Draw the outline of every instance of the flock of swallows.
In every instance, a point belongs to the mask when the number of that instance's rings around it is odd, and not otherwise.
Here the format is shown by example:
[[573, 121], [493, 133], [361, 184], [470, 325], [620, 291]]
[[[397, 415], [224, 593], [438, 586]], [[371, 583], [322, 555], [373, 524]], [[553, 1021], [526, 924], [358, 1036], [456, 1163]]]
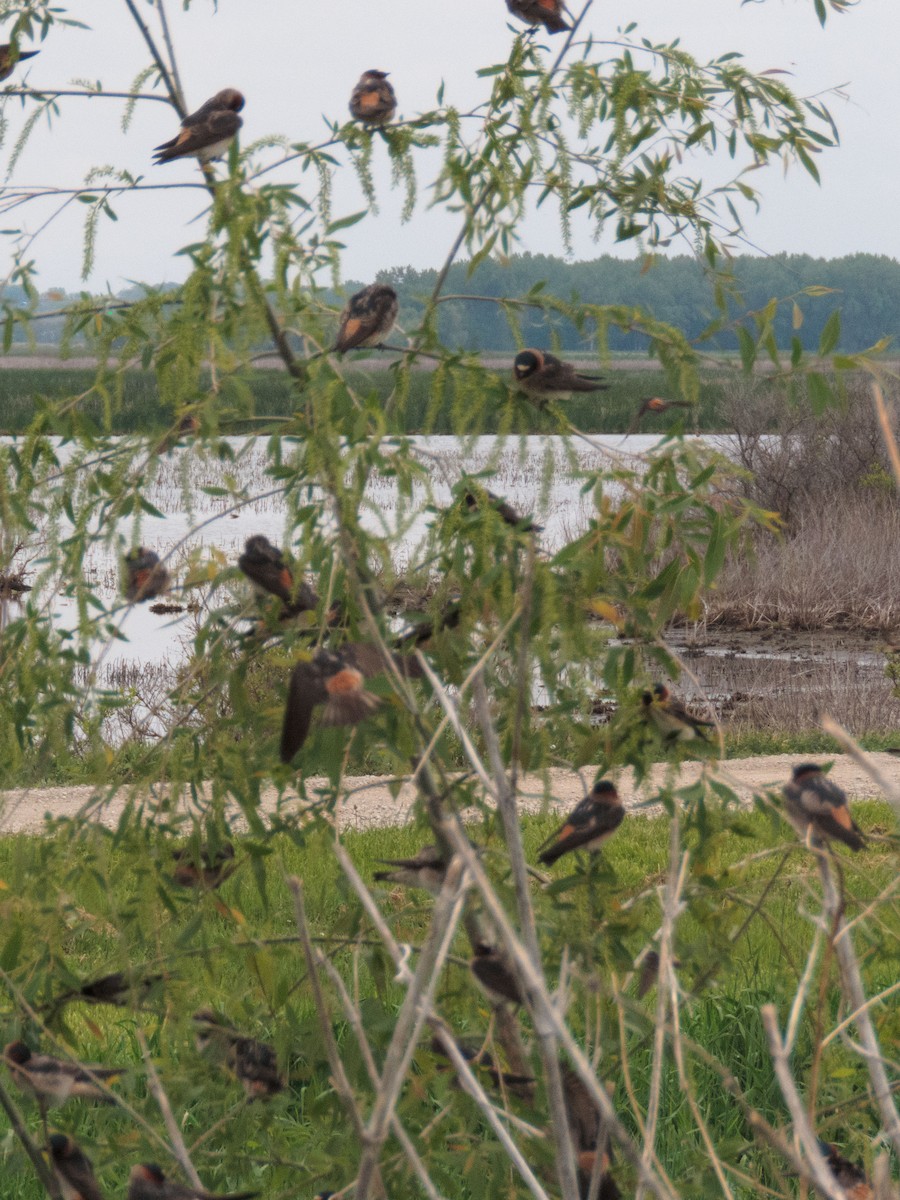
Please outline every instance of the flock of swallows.
[[[292, 671], [281, 741], [281, 760], [290, 762], [305, 742], [317, 706], [321, 725], [356, 725], [377, 710], [379, 699], [365, 689], [365, 681], [388, 669], [383, 656], [373, 643], [344, 643], [338, 650], [322, 649]], [[46, 1106], [75, 1097], [108, 1101], [108, 1084], [123, 1073], [123, 1068], [84, 1065], [33, 1052], [23, 1041], [7, 1044], [3, 1059], [20, 1087], [35, 1094], [45, 1118]], [[849, 812], [846, 796], [815, 764], [801, 764], [783, 790], [788, 818], [801, 834], [816, 843], [836, 839], [857, 851], [865, 839]], [[195, 1013], [198, 1050], [215, 1053], [252, 1099], [275, 1095], [285, 1087], [273, 1047], [226, 1027], [211, 1009]], [[184, 119], [180, 133], [154, 150], [157, 164], [193, 156], [205, 164], [224, 153], [242, 125], [243, 94], [229, 87]], [[576, 850], [597, 851], [621, 824], [625, 811], [614, 784], [601, 778], [541, 849], [538, 860], [547, 865]], [[316, 610], [320, 599], [306, 581], [295, 579], [280, 550], [260, 534], [249, 538], [237, 565], [259, 590], [281, 600], [285, 618]], [[564, 1091], [582, 1188], [586, 1194], [600, 1154], [599, 1200], [616, 1200], [620, 1193], [609, 1172], [609, 1148], [600, 1148], [599, 1118], [593, 1103], [574, 1073], [564, 1069]], [[333, 353], [381, 345], [394, 327], [400, 306], [394, 289], [374, 283], [353, 296], [342, 314]], [[542, 403], [606, 389], [598, 376], [582, 374], [547, 351], [526, 349], [516, 356], [512, 371], [519, 388]], [[693, 715], [662, 683], [642, 693], [643, 712], [666, 744], [706, 738], [712, 723]], [[103, 1200], [90, 1160], [70, 1136], [56, 1132], [48, 1138], [47, 1149], [65, 1200]], [[53, 1007], [71, 1000], [118, 1005], [143, 1000], [162, 979], [160, 975], [130, 976], [118, 971], [62, 995]], [[517, 977], [500, 951], [489, 944], [478, 944], [470, 964], [471, 974], [494, 1003], [519, 1005], [525, 1002]], [[384, 861], [392, 869], [375, 873], [374, 880], [440, 892], [448, 866], [437, 848], [428, 845], [412, 858]], [[364, 71], [350, 98], [352, 117], [372, 127], [387, 124], [396, 113], [396, 96], [383, 71]], [[185, 886], [218, 887], [234, 870], [234, 847], [226, 842], [213, 854], [204, 846], [197, 864], [187, 852], [177, 852], [173, 880]], [[139, 546], [126, 557], [125, 597], [134, 603], [164, 595], [172, 581], [156, 553]], [[127, 1200], [217, 1200], [209, 1193], [168, 1179], [156, 1164], [139, 1164], [131, 1170]], [[870, 1200], [873, 1192], [862, 1170], [842, 1156], [835, 1146], [821, 1141], [820, 1148], [848, 1200]], [[505, 0], [511, 13], [529, 24], [543, 24], [550, 34], [567, 30], [563, 0]], [[461, 1044], [462, 1052], [508, 1086], [530, 1088], [534, 1080], [498, 1071], [483, 1049]], [[527, 532], [539, 529], [490, 492], [484, 497], [506, 522]], [[17, 62], [37, 54], [0, 45], [0, 81], [8, 78]], [[407, 678], [422, 675], [416, 658], [397, 649], [392, 655], [394, 667]], [[401, 641], [417, 649], [436, 632], [436, 624], [420, 627]], [[638, 415], [688, 404], [654, 397], [644, 401]], [[652, 984], [655, 953], [647, 954], [639, 991], [643, 995]], [[446, 611], [439, 628], [451, 628], [460, 618], [457, 609]], [[224, 1200], [247, 1200], [258, 1193], [241, 1191]], [[467, 491], [466, 505], [476, 507], [481, 498]]]

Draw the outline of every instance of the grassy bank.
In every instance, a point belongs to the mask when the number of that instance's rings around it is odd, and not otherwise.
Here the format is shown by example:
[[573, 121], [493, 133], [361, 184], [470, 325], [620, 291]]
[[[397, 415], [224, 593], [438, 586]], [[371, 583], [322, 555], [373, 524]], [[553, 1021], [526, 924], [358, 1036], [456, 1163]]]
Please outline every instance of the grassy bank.
[[[349, 1183], [358, 1158], [333, 1091], [283, 877], [301, 876], [313, 931], [355, 993], [370, 1039], [380, 1048], [391, 1031], [403, 993], [328, 850], [328, 833], [247, 843], [238, 848], [238, 871], [215, 895], [179, 894], [167, 881], [172, 859], [161, 828], [121, 829], [114, 835], [86, 830], [77, 838], [0, 840], [5, 926], [0, 957], [7, 978], [5, 1034], [50, 1042], [23, 1014], [18, 995], [38, 1007], [71, 983], [130, 965], [149, 966], [165, 975], [140, 1019], [188, 1147], [205, 1137], [193, 1155], [206, 1185], [217, 1190], [260, 1187], [267, 1198], [303, 1196]], [[685, 995], [681, 1027], [728, 1067], [753, 1106], [776, 1125], [787, 1119], [765, 1048], [758, 1007], [772, 1000], [784, 1010], [804, 968], [812, 926], [800, 909], [813, 906], [813, 861], [784, 825], [756, 812], [728, 819], [706, 813], [704, 843], [689, 820], [685, 840], [694, 850], [687, 911], [679, 920], [675, 946]], [[582, 864], [564, 860], [553, 869], [554, 889], [532, 888], [546, 969], [554, 979], [565, 941], [578, 979], [592, 980], [586, 996], [578, 983], [568, 1018], [590, 1049], [601, 1019], [599, 1074], [617, 1083], [613, 1100], [629, 1130], [637, 1131], [620, 1066], [626, 1056], [634, 1095], [643, 1106], [649, 1086], [655, 990], [640, 1000], [627, 976], [634, 957], [651, 940], [660, 920], [656, 889], [665, 876], [670, 821], [631, 817], [620, 828], [588, 882]], [[116, 1087], [147, 1126], [119, 1108], [72, 1101], [52, 1114], [52, 1126], [74, 1134], [93, 1158], [105, 1195], [122, 1195], [129, 1166], [154, 1159], [174, 1174], [174, 1165], [151, 1133], [163, 1127], [147, 1088], [128, 1010], [72, 1005], [52, 1028], [74, 1055], [127, 1067]], [[424, 1037], [399, 1112], [413, 1136], [449, 1105], [423, 1151], [442, 1193], [485, 1198], [508, 1180], [485, 1127], [428, 1050]], [[270, 1102], [243, 1106], [240, 1088], [195, 1051], [190, 1013], [211, 1005], [245, 1031], [272, 1041], [291, 1079], [287, 1090]], [[864, 1120], [865, 1084], [859, 1061], [836, 1038], [824, 1053], [818, 1093], [819, 1132], [856, 1150], [874, 1133]], [[702, 1195], [710, 1168], [671, 1062], [663, 1069], [659, 1158], [687, 1195]], [[776, 1187], [784, 1165], [754, 1145], [753, 1135], [712, 1071], [690, 1065], [714, 1139], [751, 1174]], [[458, 1033], [483, 1037], [490, 1015], [465, 966], [471, 952], [461, 936], [438, 987], [438, 1005]], [[896, 864], [888, 847], [876, 843], [858, 856], [841, 853], [851, 919], [893, 879]], [[881, 905], [879, 926], [869, 928], [864, 971], [870, 994], [893, 984], [900, 970], [898, 913]], [[371, 881], [379, 859], [412, 853], [429, 837], [423, 830], [403, 829], [348, 835], [344, 841], [363, 879]], [[396, 938], [415, 947], [424, 935], [430, 903], [425, 893], [375, 887]], [[813, 983], [814, 1011], [802, 1023], [791, 1066], [804, 1080], [812, 1062], [816, 1013], [831, 1027], [839, 1008], [834, 977]], [[37, 1200], [41, 1194], [17, 1144], [6, 1141], [3, 1166], [8, 1200]], [[336, 1016], [334, 1026], [354, 1089], [368, 1091], [350, 1027]], [[486, 844], [485, 864], [503, 888], [505, 855], [490, 820], [472, 838]], [[528, 860], [556, 823], [548, 816], [523, 820]], [[890, 826], [887, 806], [867, 802], [854, 811], [864, 829]], [[552, 1151], [544, 1142], [522, 1139], [540, 1177], [550, 1179]], [[547, 1123], [544, 1099], [526, 1104], [510, 1096], [509, 1106], [540, 1129]], [[410, 1196], [414, 1186], [403, 1166], [387, 1168], [389, 1195]], [[898, 1016], [883, 1005], [872, 1012], [888, 1045]], [[617, 1033], [614, 988], [622, 989], [623, 1028]], [[23, 1100], [30, 1127], [39, 1136], [37, 1109]], [[769, 884], [763, 916], [747, 917]], [[628, 1169], [619, 1167], [624, 1195], [634, 1188]], [[335, 1161], [346, 1163], [346, 1179], [329, 1175]], [[736, 1198], [759, 1194], [736, 1179]], [[727, 890], [709, 879], [729, 867]]]

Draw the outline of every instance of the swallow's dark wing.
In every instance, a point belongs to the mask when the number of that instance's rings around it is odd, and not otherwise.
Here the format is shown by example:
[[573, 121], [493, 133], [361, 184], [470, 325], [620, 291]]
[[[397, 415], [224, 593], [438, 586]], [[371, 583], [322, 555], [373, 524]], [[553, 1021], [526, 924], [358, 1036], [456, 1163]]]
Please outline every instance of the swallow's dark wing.
[[242, 118], [235, 112], [228, 110], [217, 110], [212, 112], [202, 121], [183, 127], [180, 133], [173, 139], [156, 147], [154, 152], [158, 164], [196, 155], [204, 150], [217, 146], [228, 141], [234, 137], [242, 125]]
[[508, 1000], [517, 1005], [523, 1003], [523, 997], [516, 978], [497, 954], [476, 956], [470, 963], [471, 970], [476, 979], [489, 994]]
[[292, 672], [289, 685], [280, 745], [281, 762], [289, 763], [305, 742], [310, 728], [314, 707], [328, 700], [328, 694], [320, 671], [313, 662], [299, 662]]
[[810, 820], [827, 837], [838, 839], [855, 851], [862, 849], [865, 843], [862, 833], [851, 817], [844, 792], [824, 776], [817, 776], [810, 779], [802, 779], [790, 785], [791, 793], [788, 797], [800, 814]]
[[[343, 658], [369, 679], [386, 672], [385, 660], [379, 648], [371, 643], [348, 643], [340, 647], [340, 653]], [[413, 656], [397, 653], [393, 653], [392, 658], [400, 674], [408, 678], [421, 678], [423, 674], [421, 666]]]
[[[564, 854], [608, 836], [620, 825], [624, 817], [624, 808], [620, 805], [601, 803], [588, 796], [582, 802], [556, 834], [553, 845], [538, 857], [540, 862], [550, 865]], [[591, 803], [585, 807], [586, 801]]]
[[235, 1073], [249, 1095], [254, 1096], [272, 1095], [284, 1089], [284, 1082], [279, 1072], [276, 1054], [271, 1046], [252, 1038], [238, 1038], [233, 1044], [233, 1057]]

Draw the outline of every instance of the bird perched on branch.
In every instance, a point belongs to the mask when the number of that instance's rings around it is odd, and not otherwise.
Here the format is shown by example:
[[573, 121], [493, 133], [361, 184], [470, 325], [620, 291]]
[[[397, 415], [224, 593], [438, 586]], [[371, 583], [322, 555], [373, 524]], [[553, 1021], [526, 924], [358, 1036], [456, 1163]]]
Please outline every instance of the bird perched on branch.
[[525, 532], [539, 532], [543, 531], [543, 526], [535, 524], [530, 516], [522, 516], [509, 504], [501, 497], [486, 489], [465, 490], [463, 499], [467, 509], [472, 512], [483, 506], [493, 509], [507, 525]]
[[590, 393], [609, 389], [601, 376], [589, 375], [578, 372], [572, 365], [561, 360], [548, 352], [535, 349], [526, 349], [516, 356], [513, 366], [514, 377], [520, 389], [541, 404], [551, 400], [557, 401], [570, 399], [575, 393]]
[[441, 891], [447, 872], [447, 864], [437, 847], [428, 844], [412, 857], [403, 859], [379, 859], [378, 861], [395, 869], [394, 870], [374, 872], [374, 881], [394, 883], [409, 887], [421, 888], [435, 895]]
[[242, 119], [238, 114], [245, 104], [245, 97], [236, 89], [226, 88], [216, 94], [196, 111], [183, 119], [181, 131], [176, 137], [156, 147], [154, 151], [154, 161], [156, 165], [187, 157], [197, 157], [201, 164], [205, 165], [224, 155], [242, 125]]
[[244, 1191], [227, 1195], [220, 1195], [169, 1180], [157, 1164], [141, 1164], [133, 1167], [129, 1177], [127, 1200], [250, 1200], [261, 1193], [255, 1191]]
[[604, 1200], [618, 1200], [621, 1194], [609, 1171], [611, 1156], [608, 1137], [604, 1130], [600, 1114], [587, 1088], [572, 1068], [562, 1064], [562, 1087], [569, 1133], [576, 1158], [580, 1196], [585, 1200], [589, 1194], [590, 1182], [597, 1155], [601, 1156], [601, 1172], [599, 1196]]
[[352, 349], [381, 346], [394, 327], [399, 310], [398, 294], [388, 285], [376, 283], [368, 286], [352, 296], [341, 314], [337, 338], [332, 348], [339, 356]]
[[548, 841], [553, 843], [539, 854], [539, 861], [548, 865], [553, 863], [564, 854], [580, 849], [596, 851], [616, 830], [624, 818], [624, 808], [614, 785], [605, 779], [595, 784], [591, 792], [582, 799], [563, 824]]
[[199, 862], [190, 846], [177, 849], [172, 853], [176, 864], [172, 878], [176, 884], [183, 887], [202, 887], [210, 889], [217, 888], [234, 873], [236, 868], [234, 863], [235, 853], [234, 846], [229, 842], [223, 842], [213, 855], [207, 844], [202, 844], [199, 849]]
[[[320, 601], [318, 594], [302, 579], [295, 582], [292, 570], [285, 561], [281, 550], [273, 545], [264, 535], [259, 534], [246, 539], [244, 551], [238, 560], [238, 567], [251, 582], [259, 595], [271, 594], [280, 599], [283, 605], [281, 619], [287, 619], [305, 612], [315, 611]], [[334, 605], [328, 615], [328, 623], [332, 624], [339, 617], [340, 605]]]
[[[289, 763], [305, 742], [312, 722], [313, 710], [320, 705], [325, 705], [319, 721], [324, 726], [355, 725], [373, 713], [379, 705], [379, 698], [365, 689], [365, 681], [386, 671], [385, 662], [376, 646], [365, 643], [347, 643], [337, 651], [320, 649], [312, 659], [299, 662], [292, 670], [283, 724], [280, 751], [281, 761]], [[421, 668], [414, 658], [395, 653], [393, 660], [400, 673], [411, 678], [421, 677]]]
[[98, 1065], [84, 1065], [63, 1060], [44, 1054], [35, 1054], [23, 1041], [14, 1041], [4, 1048], [3, 1057], [17, 1085], [24, 1091], [29, 1090], [35, 1094], [43, 1107], [63, 1103], [73, 1096], [106, 1103], [112, 1102], [98, 1082], [114, 1080], [123, 1073], [123, 1068]]
[[117, 971], [85, 983], [62, 994], [50, 1003], [48, 1021], [69, 1001], [80, 1001], [92, 1004], [106, 1004], [111, 1006], [122, 1007], [131, 1004], [139, 1007], [164, 978], [160, 973], [142, 974], [138, 971], [132, 972]]
[[18, 51], [10, 44], [2, 44], [0, 48], [0, 82], [4, 81], [10, 77], [18, 63], [36, 56], [41, 51]]
[[690, 409], [694, 406], [690, 402], [681, 400], [668, 400], [658, 397], [651, 397], [644, 399], [628, 431], [629, 434], [636, 431], [643, 416], [647, 413], [662, 414], [674, 408]]
[[64, 1134], [57, 1133], [50, 1136], [47, 1147], [47, 1152], [58, 1180], [63, 1200], [104, 1200], [94, 1173], [92, 1162], [72, 1138]]
[[495, 1003], [511, 1002], [515, 1005], [520, 1005], [525, 1001], [517, 979], [507, 961], [497, 949], [481, 942], [474, 947], [474, 956], [470, 963], [470, 970], [486, 995]]
[[508, 11], [519, 19], [533, 26], [541, 24], [552, 34], [569, 30], [571, 26], [565, 22], [562, 16], [564, 9], [564, 0], [506, 0]]
[[[454, 1038], [455, 1043], [463, 1059], [472, 1066], [483, 1069], [488, 1075], [495, 1086], [502, 1084], [518, 1094], [532, 1095], [535, 1081], [533, 1076], [502, 1071], [498, 1068], [492, 1055], [486, 1049], [481, 1038], [468, 1039]], [[431, 1043], [431, 1051], [443, 1059], [449, 1060], [448, 1052], [439, 1036], [434, 1034]]]
[[705, 729], [714, 728], [714, 723], [700, 718], [689, 712], [681, 701], [674, 697], [664, 684], [656, 684], [653, 689], [644, 691], [642, 697], [645, 715], [656, 728], [666, 743], [686, 742], [698, 739], [709, 742]]
[[194, 1014], [193, 1020], [197, 1028], [196, 1041], [198, 1052], [218, 1058], [242, 1085], [249, 1099], [265, 1098], [276, 1094], [284, 1089], [286, 1083], [279, 1070], [275, 1050], [268, 1044], [247, 1036], [227, 1027], [213, 1010], [203, 1009]]
[[855, 851], [861, 850], [865, 844], [865, 837], [851, 816], [844, 791], [827, 778], [817, 764], [807, 763], [794, 766], [792, 779], [783, 789], [788, 817], [802, 837], [812, 836], [816, 840], [838, 839]]
[[127, 554], [124, 561], [126, 577], [124, 593], [127, 601], [140, 603], [165, 594], [171, 586], [171, 576], [156, 553], [144, 547], [137, 547]]
[[835, 1178], [848, 1200], [871, 1200], [874, 1194], [873, 1189], [861, 1167], [851, 1162], [840, 1154], [836, 1146], [819, 1139], [818, 1142], [819, 1148]]
[[397, 100], [393, 87], [387, 80], [388, 72], [372, 69], [363, 72], [353, 90], [349, 104], [350, 112], [355, 119], [369, 126], [381, 126], [392, 120], [397, 110]]

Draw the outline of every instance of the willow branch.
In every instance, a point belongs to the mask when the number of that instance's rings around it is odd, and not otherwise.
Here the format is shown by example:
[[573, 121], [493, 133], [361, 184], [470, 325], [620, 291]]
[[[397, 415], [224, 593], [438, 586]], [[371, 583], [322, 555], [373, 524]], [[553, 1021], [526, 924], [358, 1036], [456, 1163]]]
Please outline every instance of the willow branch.
[[202, 1190], [202, 1182], [192, 1162], [170, 1104], [152, 1060], [143, 1030], [138, 1027], [134, 1032], [139, 1045], [146, 1070], [148, 1087], [160, 1110], [171, 1144], [172, 1151], [192, 1187]]
[[55, 1171], [50, 1168], [40, 1149], [30, 1135], [18, 1109], [3, 1086], [0, 1084], [0, 1104], [9, 1119], [10, 1125], [21, 1143], [34, 1168], [38, 1178], [52, 1200], [63, 1200], [60, 1184]]

